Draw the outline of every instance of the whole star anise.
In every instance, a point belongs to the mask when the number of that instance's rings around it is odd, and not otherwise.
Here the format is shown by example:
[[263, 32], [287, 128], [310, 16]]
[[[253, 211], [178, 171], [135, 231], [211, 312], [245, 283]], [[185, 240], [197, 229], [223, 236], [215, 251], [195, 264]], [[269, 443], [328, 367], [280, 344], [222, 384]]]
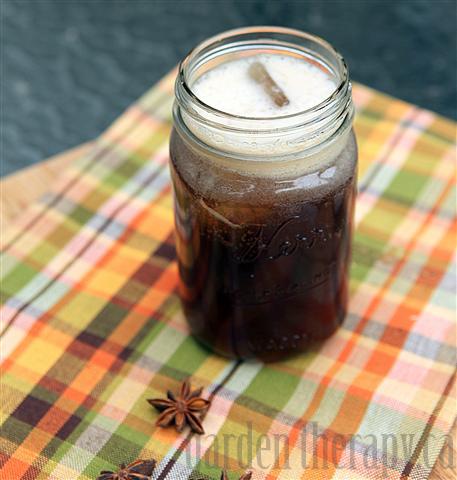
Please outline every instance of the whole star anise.
[[[238, 479], [241, 480], [251, 480], [252, 474], [252, 472], [246, 472]], [[223, 470], [221, 474], [220, 480], [229, 480], [228, 476], [225, 470]]]
[[169, 391], [167, 393], [167, 399], [148, 399], [147, 401], [161, 413], [156, 421], [156, 425], [163, 427], [167, 427], [174, 422], [177, 431], [181, 432], [187, 423], [195, 433], [203, 434], [204, 430], [201, 421], [201, 416], [205, 414], [210, 405], [209, 401], [201, 397], [202, 387], [192, 392], [189, 380], [185, 380], [182, 385], [178, 396]]
[[151, 477], [156, 464], [155, 460], [138, 460], [134, 462], [127, 465], [123, 464], [120, 465], [120, 469], [116, 472], [108, 471], [101, 471], [99, 475], [96, 480], [150, 480]]

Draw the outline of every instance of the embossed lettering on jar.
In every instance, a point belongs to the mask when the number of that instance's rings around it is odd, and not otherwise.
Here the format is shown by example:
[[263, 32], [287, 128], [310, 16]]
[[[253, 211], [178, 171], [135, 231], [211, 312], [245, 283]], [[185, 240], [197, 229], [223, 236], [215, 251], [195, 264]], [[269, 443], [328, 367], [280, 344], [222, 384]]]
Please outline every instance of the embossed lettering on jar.
[[[275, 360], [306, 349], [311, 343], [331, 336], [346, 315], [353, 214], [356, 189], [357, 148], [352, 128], [353, 107], [347, 69], [342, 57], [325, 41], [299, 31], [269, 27], [232, 30], [202, 43], [182, 62], [177, 80], [173, 130], [170, 144], [171, 170], [174, 189], [176, 242], [182, 305], [192, 332], [202, 343], [219, 353], [233, 357]], [[286, 69], [294, 62], [304, 62], [296, 67], [310, 73], [310, 81], [322, 74], [333, 86], [324, 97], [295, 98], [293, 87], [284, 90], [291, 98], [287, 107], [247, 105], [251, 115], [243, 115], [235, 109], [244, 107], [230, 100], [230, 91], [225, 95], [226, 106], [207, 96], [202, 86], [210, 75], [219, 76], [218, 83], [238, 78], [251, 63], [260, 61], [274, 72], [282, 65]], [[245, 91], [262, 96], [261, 85], [248, 84]], [[236, 88], [232, 81], [226, 88]]]

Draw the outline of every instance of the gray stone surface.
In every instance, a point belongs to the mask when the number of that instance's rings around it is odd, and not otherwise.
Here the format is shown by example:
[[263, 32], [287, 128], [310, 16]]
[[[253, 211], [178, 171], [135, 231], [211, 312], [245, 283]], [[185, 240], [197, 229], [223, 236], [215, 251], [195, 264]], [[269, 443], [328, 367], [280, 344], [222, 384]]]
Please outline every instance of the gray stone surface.
[[133, 101], [170, 69], [196, 43], [208, 36], [229, 28], [257, 24], [275, 24], [303, 29], [325, 37], [344, 54], [350, 67], [352, 78], [378, 89], [451, 117], [456, 118], [456, 2], [452, 0], [421, 1], [417, 0], [282, 1], [254, 0], [175, 1], [95, 0], [0, 0], [2, 23], [2, 103], [1, 118], [2, 126], [1, 173], [6, 174], [97, 136]]

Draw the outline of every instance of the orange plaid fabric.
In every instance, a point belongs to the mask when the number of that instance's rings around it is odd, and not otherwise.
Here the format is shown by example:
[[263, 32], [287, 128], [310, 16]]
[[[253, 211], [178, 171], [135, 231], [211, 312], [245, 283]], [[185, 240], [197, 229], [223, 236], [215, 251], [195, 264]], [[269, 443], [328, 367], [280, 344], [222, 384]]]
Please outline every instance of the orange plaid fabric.
[[[177, 270], [174, 257], [172, 200], [167, 162], [173, 75], [168, 76], [130, 108], [96, 143], [92, 151], [61, 176], [52, 190], [3, 235], [2, 272], [2, 410], [1, 479], [94, 479], [100, 472], [144, 457], [159, 461], [153, 479], [218, 479], [223, 465], [239, 476], [244, 469], [251, 469], [255, 480], [427, 479], [455, 417], [455, 124], [434, 114], [358, 85], [353, 90], [358, 113], [355, 125], [360, 150], [360, 191], [357, 202], [349, 316], [341, 329], [320, 347], [282, 363], [235, 362], [215, 356], [200, 347], [189, 335], [176, 294]], [[157, 416], [145, 399], [163, 396], [167, 389], [177, 390], [180, 381], [189, 376], [214, 399], [204, 422], [205, 436], [154, 427]]]

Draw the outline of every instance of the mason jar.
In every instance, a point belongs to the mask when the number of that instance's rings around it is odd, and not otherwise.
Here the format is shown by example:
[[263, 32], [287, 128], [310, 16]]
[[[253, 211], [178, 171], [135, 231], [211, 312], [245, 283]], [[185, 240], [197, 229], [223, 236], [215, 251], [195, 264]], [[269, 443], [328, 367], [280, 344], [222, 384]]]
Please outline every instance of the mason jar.
[[[251, 27], [226, 32], [202, 42], [181, 62], [175, 86], [174, 125], [170, 142], [171, 173], [174, 192], [175, 233], [179, 278], [179, 292], [185, 317], [194, 336], [211, 350], [226, 356], [274, 361], [305, 350], [311, 345], [329, 337], [343, 321], [347, 310], [351, 241], [356, 190], [357, 147], [352, 125], [354, 112], [347, 66], [343, 58], [330, 44], [318, 37], [296, 30], [274, 27]], [[250, 58], [266, 52], [270, 55], [299, 58], [321, 69], [334, 83], [334, 88], [328, 97], [310, 108], [290, 114], [267, 117], [255, 117], [224, 112], [209, 105], [195, 94], [194, 85], [201, 76], [223, 64], [241, 58]]]

